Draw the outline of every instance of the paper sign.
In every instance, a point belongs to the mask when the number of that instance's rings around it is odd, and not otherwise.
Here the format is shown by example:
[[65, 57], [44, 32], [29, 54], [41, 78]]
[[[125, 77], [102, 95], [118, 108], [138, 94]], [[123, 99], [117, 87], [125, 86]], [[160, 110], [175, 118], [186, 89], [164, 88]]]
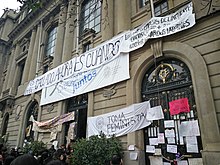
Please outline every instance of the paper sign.
[[163, 162], [163, 165], [171, 165], [171, 163], [167, 162]]
[[181, 136], [200, 136], [200, 133], [198, 124], [198, 120], [195, 120], [191, 121], [187, 121], [181, 122], [179, 129], [180, 135]]
[[180, 160], [182, 161], [177, 161], [177, 165], [188, 165], [188, 161], [186, 160]]
[[158, 138], [149, 138], [149, 144], [152, 145], [158, 145]]
[[157, 106], [150, 108], [147, 112], [147, 120], [157, 120], [165, 118], [164, 117], [163, 111], [161, 106]]
[[186, 144], [186, 148], [188, 153], [199, 153], [198, 150], [198, 145], [196, 144]]
[[166, 129], [165, 132], [165, 137], [175, 137], [175, 133], [174, 129], [168, 130], [170, 129]]
[[136, 152], [130, 152], [130, 160], [137, 160], [138, 156], [138, 153]]
[[163, 144], [165, 143], [164, 133], [158, 133], [158, 143]]
[[189, 144], [197, 144], [197, 140], [196, 136], [188, 136], [184, 139], [186, 139], [186, 143]]
[[171, 115], [175, 115], [183, 112], [190, 112], [190, 110], [188, 102], [188, 98], [183, 98], [181, 99], [180, 99], [169, 102], [170, 112]]
[[155, 153], [155, 146], [147, 145], [146, 146], [146, 152], [149, 153]]
[[159, 156], [162, 155], [162, 152], [160, 148], [156, 148], [155, 150], [155, 154], [153, 154]]
[[130, 151], [134, 151], [135, 149], [135, 145], [129, 145], [128, 150]]
[[203, 165], [203, 163], [202, 158], [190, 158], [188, 159], [189, 165]]
[[167, 137], [168, 144], [175, 144], [175, 138], [173, 137], [169, 137], [168, 139]]
[[167, 145], [167, 152], [172, 153], [177, 153], [177, 145]]
[[164, 123], [164, 127], [167, 128], [173, 128], [174, 126], [174, 120], [165, 120]]
[[161, 157], [151, 156], [149, 156], [150, 161], [150, 165], [163, 165], [163, 162]]

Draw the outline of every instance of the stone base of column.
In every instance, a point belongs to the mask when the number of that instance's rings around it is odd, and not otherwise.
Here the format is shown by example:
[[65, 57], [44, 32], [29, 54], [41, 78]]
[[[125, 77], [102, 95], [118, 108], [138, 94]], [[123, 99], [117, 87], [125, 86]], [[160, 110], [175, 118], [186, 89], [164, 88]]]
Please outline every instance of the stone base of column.
[[209, 144], [205, 147], [201, 153], [202, 153], [203, 163], [203, 165], [220, 165], [220, 143], [212, 143], [210, 144]]

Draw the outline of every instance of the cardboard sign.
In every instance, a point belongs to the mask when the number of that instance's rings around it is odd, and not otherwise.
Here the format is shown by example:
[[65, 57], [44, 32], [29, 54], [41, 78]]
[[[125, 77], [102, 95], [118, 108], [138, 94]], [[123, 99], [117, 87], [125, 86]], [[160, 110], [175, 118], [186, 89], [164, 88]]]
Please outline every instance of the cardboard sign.
[[170, 112], [171, 115], [174, 115], [185, 112], [190, 112], [190, 110], [188, 102], [188, 98], [183, 98], [181, 99], [180, 99], [169, 102]]

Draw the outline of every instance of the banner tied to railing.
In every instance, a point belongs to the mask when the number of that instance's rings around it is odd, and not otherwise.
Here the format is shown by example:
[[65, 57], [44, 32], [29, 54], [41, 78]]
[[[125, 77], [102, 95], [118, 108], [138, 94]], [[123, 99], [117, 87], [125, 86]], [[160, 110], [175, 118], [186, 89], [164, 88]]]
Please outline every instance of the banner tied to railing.
[[162, 37], [166, 36], [182, 31], [191, 27], [195, 24], [195, 15], [193, 12], [192, 2], [177, 10], [175, 13], [162, 17], [152, 17], [149, 21], [134, 29], [125, 32], [116, 36], [110, 40], [105, 42], [94, 48], [84, 53], [77, 57], [75, 57], [59, 66], [34, 79], [30, 81], [25, 91], [24, 95], [34, 93], [42, 89], [58, 83], [72, 76], [77, 76], [79, 73], [82, 74], [87, 71], [90, 71], [103, 66], [116, 59], [120, 55], [124, 53], [128, 53], [132, 51], [142, 47], [148, 39]]
[[116, 111], [93, 117], [88, 117], [87, 124], [87, 136], [89, 137], [95, 135], [99, 135], [103, 133], [108, 137], [114, 136], [118, 137], [119, 136], [125, 135], [148, 126], [152, 123], [153, 120], [157, 120], [165, 118], [164, 117], [163, 111], [161, 106], [152, 107], [151, 109], [150, 105], [150, 101], [134, 104]]

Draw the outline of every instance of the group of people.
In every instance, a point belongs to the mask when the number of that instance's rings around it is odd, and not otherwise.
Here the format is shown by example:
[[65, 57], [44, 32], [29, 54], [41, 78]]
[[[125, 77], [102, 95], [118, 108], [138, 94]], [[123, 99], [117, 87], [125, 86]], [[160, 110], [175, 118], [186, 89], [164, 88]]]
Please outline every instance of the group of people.
[[22, 151], [19, 147], [18, 149], [13, 148], [9, 151], [11, 152], [7, 152], [7, 148], [4, 147], [0, 145], [0, 165], [44, 165], [69, 165], [69, 161], [68, 157], [69, 157], [71, 151], [66, 149], [63, 145], [58, 149], [56, 150], [53, 145], [52, 145], [50, 149], [44, 149], [40, 151], [34, 153], [31, 151], [28, 153], [22, 153]]
[[[74, 151], [70, 148], [66, 149], [65, 146], [66, 145], [61, 145], [59, 149], [56, 150], [53, 145], [52, 145], [50, 149], [45, 149], [36, 153], [34, 153], [32, 152], [23, 154], [20, 148], [16, 149], [12, 148], [8, 154], [7, 150], [8, 149], [0, 145], [0, 165], [70, 165], [70, 159], [69, 159], [71, 152], [73, 152]], [[113, 156], [110, 162], [110, 165], [122, 165], [122, 158], [118, 155], [113, 155]]]

